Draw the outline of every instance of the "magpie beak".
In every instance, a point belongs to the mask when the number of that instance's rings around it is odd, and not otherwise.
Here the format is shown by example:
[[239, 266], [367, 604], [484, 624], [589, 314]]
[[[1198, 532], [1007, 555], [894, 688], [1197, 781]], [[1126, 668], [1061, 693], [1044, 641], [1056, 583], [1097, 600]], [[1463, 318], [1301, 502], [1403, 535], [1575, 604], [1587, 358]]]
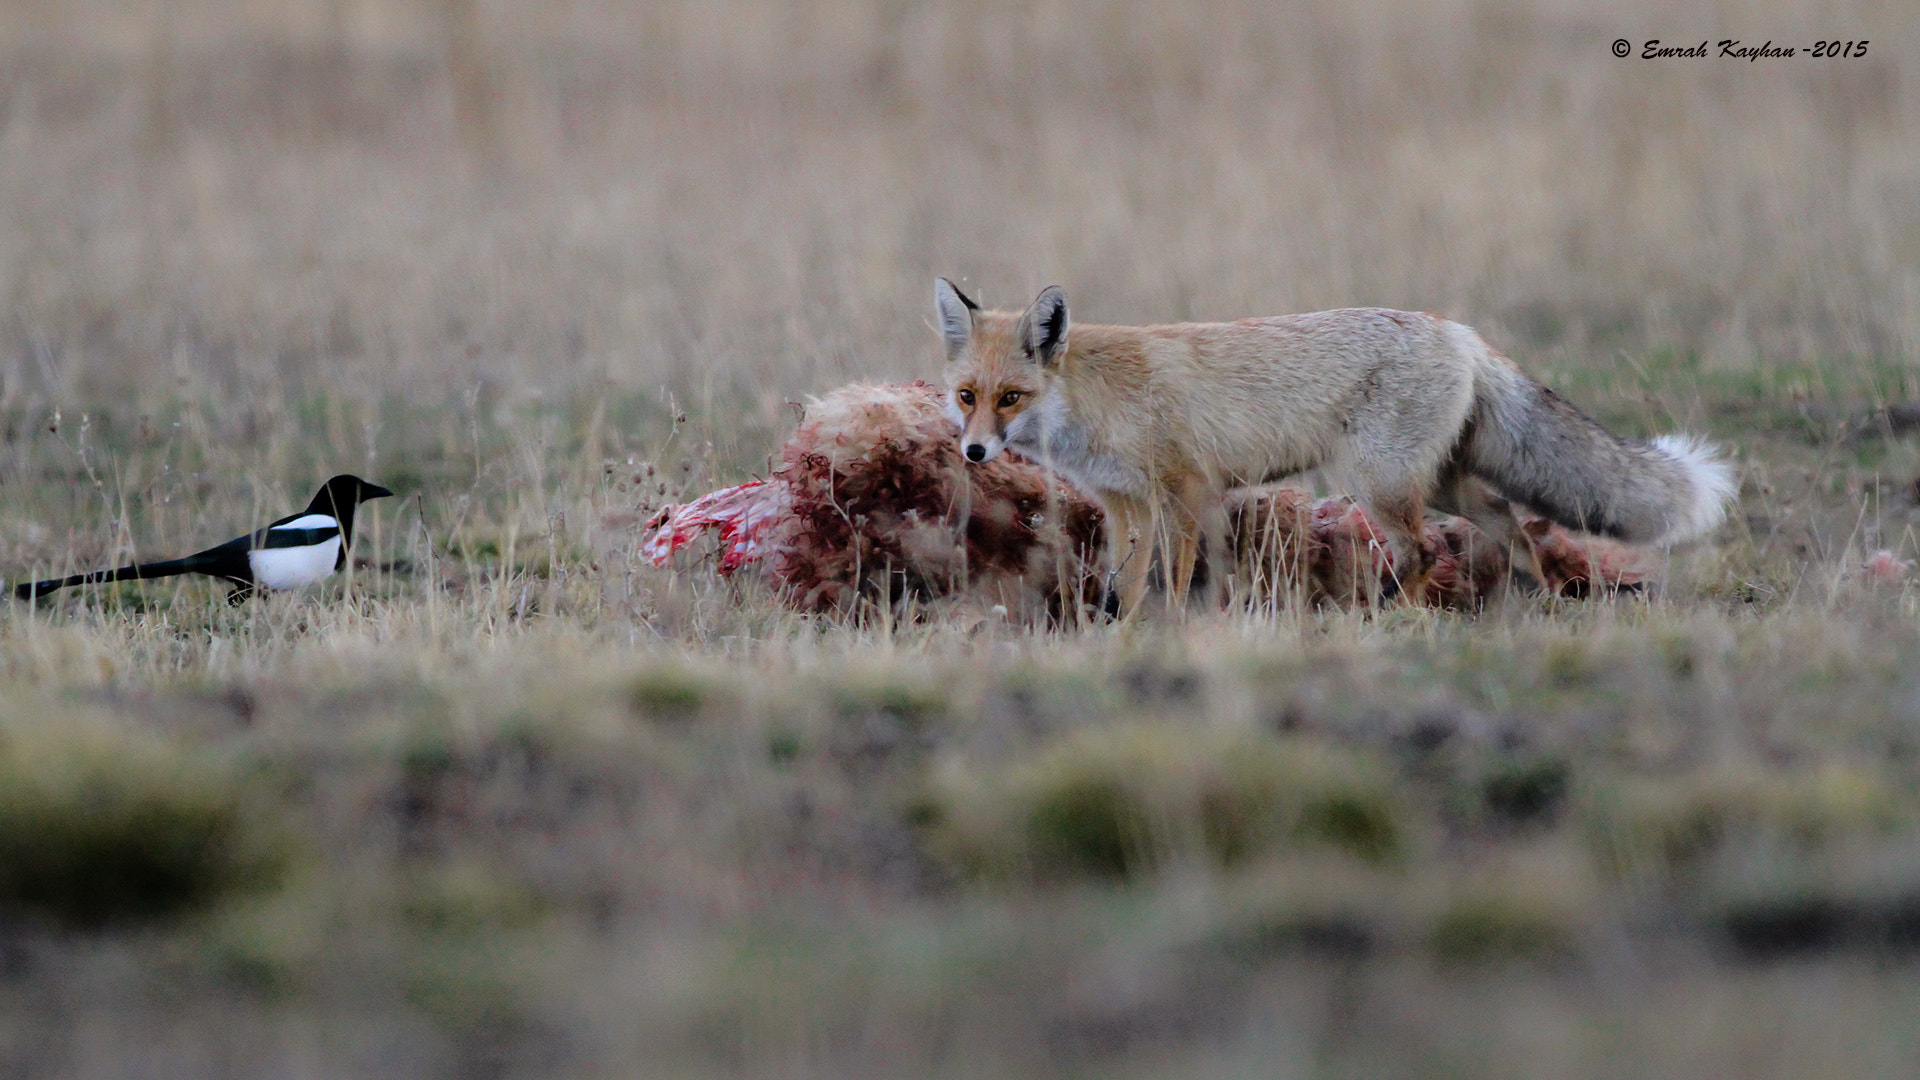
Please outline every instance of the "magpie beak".
[[394, 495], [389, 489], [345, 473], [328, 480], [304, 510], [279, 520], [255, 532], [183, 558], [136, 565], [19, 585], [13, 593], [18, 600], [31, 600], [68, 586], [199, 573], [231, 582], [235, 586], [228, 600], [237, 605], [250, 597], [257, 588], [294, 589], [320, 581], [345, 565], [356, 507], [366, 500]]

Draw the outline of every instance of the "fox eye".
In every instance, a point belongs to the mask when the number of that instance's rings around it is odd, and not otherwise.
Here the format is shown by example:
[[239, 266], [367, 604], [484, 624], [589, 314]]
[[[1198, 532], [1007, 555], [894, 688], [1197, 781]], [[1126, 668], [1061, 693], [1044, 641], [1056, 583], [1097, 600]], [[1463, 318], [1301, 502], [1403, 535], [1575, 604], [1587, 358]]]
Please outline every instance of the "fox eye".
[[962, 406], [971, 407], [975, 404], [975, 394], [973, 390], [964, 388], [957, 391], [956, 396]]
[[1016, 404], [1023, 395], [1021, 391], [1015, 390], [1008, 390], [999, 399], [997, 407], [1002, 409], [1009, 408]]

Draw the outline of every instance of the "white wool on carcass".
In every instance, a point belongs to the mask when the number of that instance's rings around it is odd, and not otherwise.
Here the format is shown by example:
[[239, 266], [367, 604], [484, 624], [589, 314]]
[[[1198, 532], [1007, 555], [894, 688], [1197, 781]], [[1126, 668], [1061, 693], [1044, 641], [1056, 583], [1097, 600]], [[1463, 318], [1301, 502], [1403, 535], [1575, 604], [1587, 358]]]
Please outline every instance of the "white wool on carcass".
[[924, 382], [900, 385], [851, 385], [811, 401], [768, 480], [723, 490], [656, 515], [642, 551], [659, 566], [706, 528], [721, 532], [720, 572], [729, 573], [748, 563], [760, 563], [792, 606], [805, 611], [844, 610], [860, 600], [971, 596], [1029, 618], [1062, 616], [1067, 602], [1098, 603], [1101, 591], [1095, 565], [1102, 525], [1098, 508], [1058, 479], [1012, 456], [978, 466], [964, 461], [937, 390]]

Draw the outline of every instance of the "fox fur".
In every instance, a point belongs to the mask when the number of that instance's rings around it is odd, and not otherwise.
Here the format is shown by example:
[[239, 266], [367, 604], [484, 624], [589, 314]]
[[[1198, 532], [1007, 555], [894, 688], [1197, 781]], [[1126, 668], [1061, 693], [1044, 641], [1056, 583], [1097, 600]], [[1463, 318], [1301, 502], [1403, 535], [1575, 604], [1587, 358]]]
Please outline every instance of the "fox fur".
[[1562, 526], [1637, 543], [1671, 545], [1702, 536], [1720, 525], [1736, 489], [1733, 473], [1710, 445], [1685, 435], [1633, 442], [1618, 437], [1521, 371], [1468, 327], [1426, 313], [1360, 308], [1236, 321], [1136, 327], [1072, 324], [1063, 290], [1050, 285], [1024, 313], [982, 310], [943, 277], [936, 282], [936, 313], [946, 356], [947, 405], [967, 461], [983, 465], [1010, 449], [1044, 463], [1099, 502], [1106, 512], [1109, 562], [1125, 611], [1135, 611], [1146, 589], [1148, 560], [1157, 541], [1166, 559], [1169, 604], [1182, 609], [1200, 545], [1222, 535], [1225, 492], [1319, 467], [1347, 479], [1359, 504], [1384, 529], [1400, 578], [1386, 591], [1419, 593], [1434, 560], [1421, 541], [1427, 507], [1466, 517], [1496, 541], [1539, 562], [1509, 503], [1521, 503]]

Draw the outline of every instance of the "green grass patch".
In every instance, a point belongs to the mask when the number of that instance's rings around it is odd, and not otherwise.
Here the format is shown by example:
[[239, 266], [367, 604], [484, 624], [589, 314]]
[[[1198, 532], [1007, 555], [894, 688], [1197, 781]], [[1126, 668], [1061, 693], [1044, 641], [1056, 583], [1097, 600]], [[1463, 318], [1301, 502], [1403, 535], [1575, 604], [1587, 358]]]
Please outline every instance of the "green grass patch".
[[58, 724], [12, 724], [0, 730], [0, 905], [76, 930], [175, 917], [208, 908], [230, 896], [272, 883], [289, 852], [252, 818], [241, 782], [223, 765], [191, 751], [138, 733], [79, 722]]
[[1226, 868], [1248, 863], [1268, 852], [1318, 847], [1375, 862], [1398, 854], [1406, 837], [1389, 775], [1364, 753], [1306, 738], [1180, 730], [1163, 726], [1132, 725], [1082, 731], [1021, 764], [983, 776], [951, 779], [943, 788], [936, 823], [935, 846], [966, 873], [988, 877], [1008, 874], [1040, 880], [1135, 880], [1174, 864], [1199, 863]]
[[1701, 868], [1709, 858], [1737, 843], [1777, 842], [1809, 850], [1863, 836], [1884, 834], [1912, 817], [1913, 808], [1879, 771], [1831, 762], [1820, 767], [1799, 771], [1727, 767], [1707, 772], [1668, 777], [1621, 777], [1595, 785], [1585, 793], [1589, 836], [1603, 865], [1621, 877], [1662, 879]]

